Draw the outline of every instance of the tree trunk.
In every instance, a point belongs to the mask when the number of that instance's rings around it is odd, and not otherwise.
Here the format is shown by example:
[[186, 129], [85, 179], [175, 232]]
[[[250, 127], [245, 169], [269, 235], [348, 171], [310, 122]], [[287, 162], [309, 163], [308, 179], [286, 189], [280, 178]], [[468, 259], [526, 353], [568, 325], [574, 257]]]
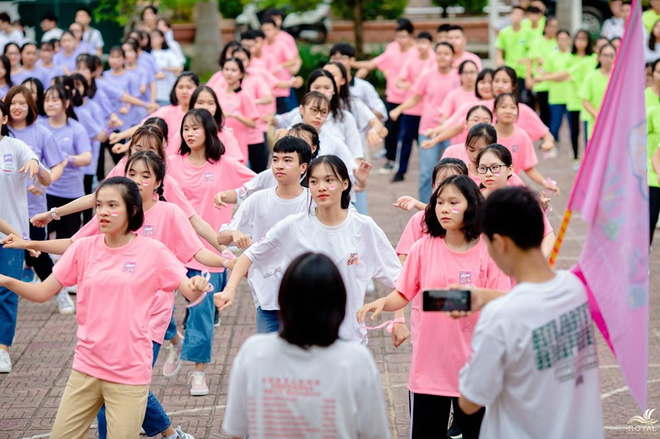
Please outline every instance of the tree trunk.
[[355, 37], [356, 55], [356, 59], [363, 59], [363, 46], [364, 42], [363, 29], [363, 21], [362, 17], [363, 9], [363, 0], [354, 0], [353, 5], [353, 11], [354, 9], [353, 17]]
[[218, 67], [217, 63], [222, 46], [219, 14], [218, 9], [217, 1], [201, 0], [196, 3], [196, 8], [195, 13], [197, 26], [194, 43], [194, 55], [191, 62], [191, 69], [201, 75], [206, 73], [218, 71]]

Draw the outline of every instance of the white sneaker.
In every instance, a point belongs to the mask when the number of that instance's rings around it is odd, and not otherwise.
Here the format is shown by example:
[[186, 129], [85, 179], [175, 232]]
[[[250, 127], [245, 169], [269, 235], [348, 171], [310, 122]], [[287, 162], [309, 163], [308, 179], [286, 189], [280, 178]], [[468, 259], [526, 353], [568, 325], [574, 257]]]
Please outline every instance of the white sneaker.
[[181, 369], [182, 363], [180, 356], [183, 345], [183, 337], [181, 337], [181, 341], [176, 348], [171, 342], [168, 348], [168, 356], [164, 365], [163, 366], [163, 375], [166, 377], [171, 377], [177, 375]]
[[11, 359], [8, 352], [6, 350], [0, 349], [0, 373], [10, 373], [12, 369], [12, 366]]
[[56, 298], [58, 306], [59, 313], [62, 315], [70, 315], [74, 314], [75, 310], [75, 306], [66, 289], [63, 289], [57, 294]]
[[73, 285], [73, 286], [65, 288], [69, 294], [77, 295], [77, 285]]
[[175, 430], [178, 436], [178, 439], [196, 439], [191, 435], [182, 431], [180, 426], [178, 426]]
[[190, 390], [190, 396], [205, 396], [209, 394], [209, 390], [207, 384], [206, 385], [205, 373], [197, 372], [193, 372], [190, 376], [191, 385]]

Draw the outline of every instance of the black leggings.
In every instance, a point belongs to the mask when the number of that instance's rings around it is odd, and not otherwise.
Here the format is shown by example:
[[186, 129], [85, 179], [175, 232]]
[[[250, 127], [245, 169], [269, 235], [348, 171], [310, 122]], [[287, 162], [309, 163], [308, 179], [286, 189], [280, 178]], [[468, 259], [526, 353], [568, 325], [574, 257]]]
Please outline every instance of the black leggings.
[[655, 187], [649, 186], [649, 200], [650, 222], [650, 242], [652, 245], [653, 239], [654, 231], [659, 218], [660, 212], [660, 187]]
[[571, 139], [574, 156], [576, 160], [579, 158], [579, 145], [580, 121], [580, 111], [569, 111], [569, 122], [571, 126], [570, 132], [571, 134]]
[[[48, 253], [42, 252], [38, 258], [32, 257], [28, 251], [25, 251], [25, 261], [27, 266], [33, 268], [39, 278], [43, 281], [52, 273], [53, 263]], [[34, 241], [44, 241], [46, 238], [46, 229], [36, 227], [30, 224], [30, 239]]]
[[481, 425], [485, 411], [483, 408], [473, 415], [469, 416], [462, 414], [458, 408], [458, 398], [454, 397], [420, 394], [409, 392], [411, 415], [411, 430], [410, 435], [411, 439], [442, 438], [446, 438], [451, 405], [454, 404], [454, 411], [456, 419], [455, 423], [461, 430], [464, 439], [474, 439], [478, 438]]
[[[90, 175], [84, 174], [84, 186], [85, 194], [91, 194], [92, 190], [94, 175]], [[83, 224], [87, 224], [93, 217], [93, 210], [92, 208], [82, 211], [83, 219]]]
[[258, 174], [268, 168], [270, 151], [266, 142], [264, 142], [257, 144], [252, 144], [248, 145], [248, 158], [251, 170]]
[[[392, 162], [396, 161], [401, 124], [401, 116], [395, 121], [388, 117], [387, 121], [385, 122], [385, 126], [388, 130], [388, 134], [385, 140], [386, 157], [388, 161]], [[399, 104], [391, 103], [386, 101], [385, 103], [388, 114], [392, 109], [396, 108]]]
[[[55, 220], [50, 223], [48, 231], [50, 233], [55, 232], [57, 239], [71, 238], [81, 227], [81, 213], [77, 213], [69, 215], [63, 217], [57, 221]], [[47, 206], [49, 210], [55, 207], [60, 207], [76, 199], [74, 198], [66, 198], [50, 195], [47, 194]]]
[[548, 99], [549, 91], [540, 91], [536, 92], [537, 104], [538, 102], [540, 113], [540, 117], [543, 122], [546, 126], [550, 126], [550, 111]]

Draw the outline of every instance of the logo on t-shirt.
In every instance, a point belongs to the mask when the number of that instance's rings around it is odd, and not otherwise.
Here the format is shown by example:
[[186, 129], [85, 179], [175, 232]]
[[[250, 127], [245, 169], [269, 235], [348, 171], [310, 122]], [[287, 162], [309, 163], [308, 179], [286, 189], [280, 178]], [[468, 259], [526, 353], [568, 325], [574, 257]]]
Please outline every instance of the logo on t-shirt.
[[519, 148], [519, 145], [518, 144], [514, 144], [513, 146], [512, 144], [512, 152], [514, 153], [518, 152]]
[[13, 154], [9, 153], [10, 154], [4, 154], [3, 159], [4, 165], [3, 172], [7, 173], [11, 173], [14, 169], [13, 158]]
[[149, 237], [153, 236], [154, 232], [154, 226], [152, 225], [145, 225], [143, 228], [143, 234], [145, 237]]
[[359, 263], [359, 257], [358, 253], [351, 253], [348, 258], [347, 263], [347, 265], [358, 265]]
[[62, 141], [65, 142], [70, 142], [71, 140], [71, 138], [69, 137], [63, 137]]
[[471, 284], [472, 282], [471, 271], [460, 271], [459, 274], [459, 283], [464, 285]]
[[132, 262], [128, 261], [125, 263], [122, 271], [126, 273], [134, 273], [136, 266], [136, 262]]
[[214, 174], [212, 173], [205, 173], [204, 176], [205, 180], [208, 181], [213, 181], [214, 179]]

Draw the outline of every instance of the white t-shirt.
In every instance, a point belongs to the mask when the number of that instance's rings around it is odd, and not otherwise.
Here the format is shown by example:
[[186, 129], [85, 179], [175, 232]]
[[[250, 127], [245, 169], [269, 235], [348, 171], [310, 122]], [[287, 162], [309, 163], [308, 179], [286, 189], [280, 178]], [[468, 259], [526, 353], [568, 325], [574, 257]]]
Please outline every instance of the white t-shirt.
[[98, 29], [90, 27], [83, 33], [83, 41], [88, 43], [95, 50], [99, 49], [103, 49], [104, 45], [104, 41], [101, 33]]
[[183, 66], [177, 54], [172, 49], [166, 49], [164, 50], [154, 50], [151, 52], [155, 59], [157, 68], [158, 70], [163, 72], [164, 78], [155, 80], [157, 92], [157, 100], [165, 101], [169, 101], [170, 93], [176, 80], [177, 76], [174, 72], [164, 69], [169, 68], [180, 68]]
[[481, 429], [481, 437], [488, 438], [544, 439], [549, 438], [600, 438], [604, 437], [599, 379], [596, 340], [585, 288], [575, 275], [567, 271], [559, 271], [553, 279], [542, 284], [521, 283], [504, 296], [486, 305], [482, 310], [472, 340], [472, 357], [460, 374], [460, 392], [466, 399], [487, 408]]
[[372, 84], [365, 80], [360, 78], [354, 77], [350, 85], [349, 90], [351, 96], [359, 99], [367, 105], [372, 111], [376, 111], [382, 115], [381, 122], [386, 122], [388, 115], [385, 105], [378, 94], [378, 93]]
[[239, 206], [249, 197], [253, 194], [259, 191], [277, 186], [277, 181], [270, 168], [259, 173], [249, 181], [239, 188], [235, 190], [237, 197], [237, 203]]
[[[232, 218], [231, 222], [222, 226], [221, 231], [229, 230], [234, 231], [238, 230], [251, 237], [254, 244], [263, 238], [270, 229], [280, 221], [292, 215], [304, 212], [310, 209], [311, 197], [308, 189], [304, 188], [298, 197], [291, 199], [281, 199], [276, 192], [276, 187], [271, 187], [254, 194], [242, 203]], [[279, 288], [279, 281], [274, 277], [264, 277], [255, 273], [252, 266], [248, 273], [248, 281], [256, 307], [260, 307], [264, 310], [275, 310], [279, 309], [277, 296], [271, 294], [263, 295], [261, 291], [272, 291]]]
[[[22, 141], [5, 135], [0, 142], [0, 200], [0, 217], [25, 236], [29, 236], [28, 202], [26, 181], [29, 177], [28, 173], [19, 173], [20, 169], [30, 160], [38, 158], [29, 146]], [[4, 234], [0, 233], [0, 238], [5, 238]]]
[[269, 285], [277, 286], [270, 291], [259, 291], [260, 297], [269, 297], [277, 303], [279, 286], [285, 270], [295, 258], [307, 252], [318, 252], [324, 254], [334, 261], [345, 283], [347, 295], [346, 317], [340, 327], [340, 338], [347, 341], [366, 342], [367, 332], [366, 328], [357, 326], [356, 313], [364, 304], [365, 291], [371, 279], [379, 279], [387, 288], [394, 289], [394, 283], [401, 271], [400, 261], [385, 234], [371, 218], [349, 209], [346, 219], [340, 225], [332, 227], [322, 224], [313, 212], [292, 215], [279, 222], [267, 232], [263, 240], [252, 245], [244, 253], [253, 263], [254, 275], [275, 278]]
[[329, 347], [314, 346], [306, 350], [289, 343], [274, 333], [251, 336], [241, 347], [234, 361], [230, 378], [228, 398], [223, 427], [225, 433], [233, 437], [267, 438], [285, 438], [302, 437], [309, 439], [335, 438], [340, 439], [389, 439], [390, 435], [380, 377], [372, 356], [366, 347], [338, 340]]

